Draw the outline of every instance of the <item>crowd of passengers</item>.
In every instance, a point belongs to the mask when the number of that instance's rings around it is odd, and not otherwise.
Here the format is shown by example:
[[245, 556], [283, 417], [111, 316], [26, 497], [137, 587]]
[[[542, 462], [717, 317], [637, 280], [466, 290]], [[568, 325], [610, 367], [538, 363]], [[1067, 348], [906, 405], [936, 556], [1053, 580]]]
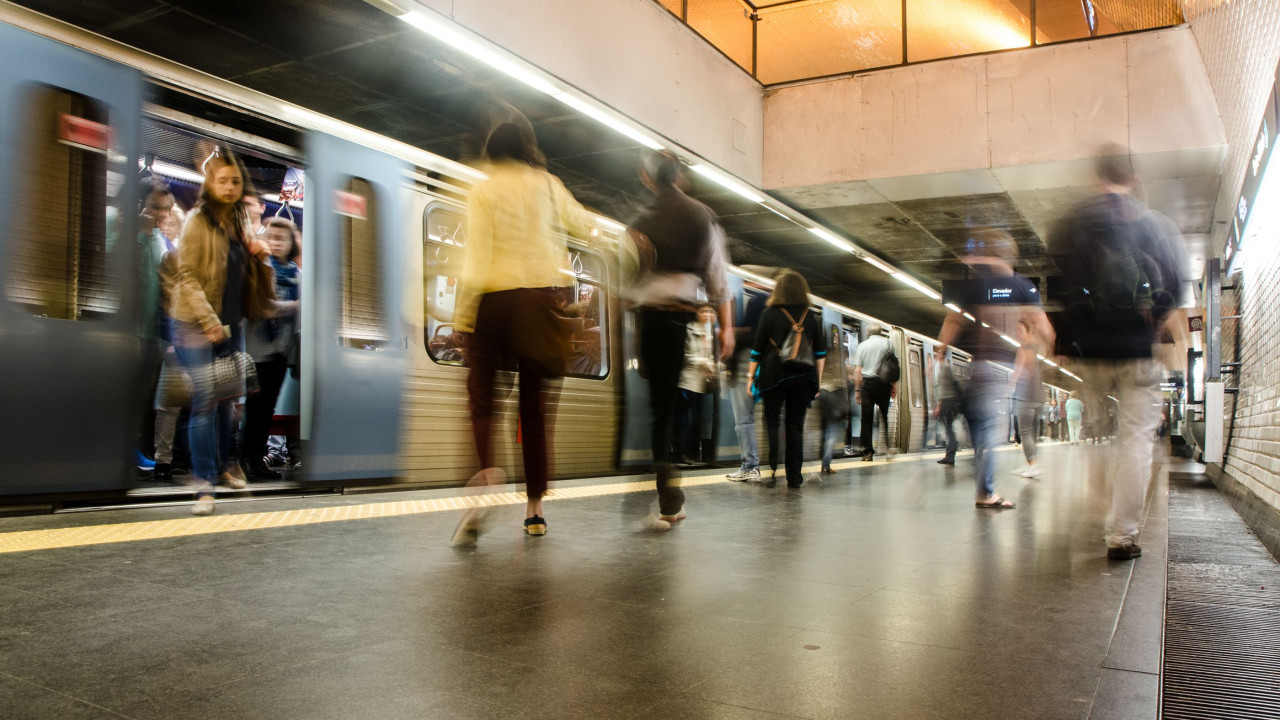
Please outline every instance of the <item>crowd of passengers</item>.
[[[1180, 301], [1186, 266], [1176, 226], [1147, 208], [1125, 152], [1102, 149], [1098, 193], [1072, 210], [1049, 234], [1050, 252], [1068, 280], [1061, 323], [1056, 328], [1044, 312], [1036, 283], [1015, 272], [1019, 249], [1008, 231], [973, 228], [966, 247], [963, 312], [949, 312], [940, 331], [933, 377], [935, 408], [949, 438], [943, 465], [954, 465], [957, 445], [953, 425], [963, 415], [973, 444], [977, 509], [1007, 511], [1016, 505], [995, 491], [995, 448], [1004, 442], [1004, 416], [1012, 403], [1027, 464], [1014, 474], [1037, 478], [1036, 438], [1044, 424], [1065, 415], [1074, 442], [1082, 416], [1078, 397], [1047, 407], [1039, 360], [1066, 347], [1066, 361], [1083, 377], [1092, 408], [1111, 408], [1119, 449], [1108, 473], [1113, 495], [1104, 538], [1109, 558], [1130, 559], [1142, 554], [1136, 540], [1161, 416], [1160, 369], [1152, 353]], [[644, 530], [664, 532], [688, 517], [678, 472], [705, 416], [706, 398], [719, 390], [731, 399], [743, 463], [729, 480], [761, 480], [753, 406], [761, 401], [769, 445], [767, 488], [777, 486], [780, 459], [788, 488], [801, 488], [805, 416], [815, 400], [823, 399], [823, 473], [832, 473], [831, 460], [849, 409], [839, 407], [844, 385], [826, 361], [827, 343], [802, 274], [778, 270], [767, 302], [748, 304], [739, 318], [729, 293], [726, 237], [713, 210], [690, 196], [680, 159], [668, 153], [652, 153], [641, 163], [640, 179], [653, 194], [651, 205], [631, 224], [620, 252], [623, 264], [621, 296], [635, 316], [640, 376], [647, 380], [658, 509], [639, 520]], [[505, 123], [493, 130], [486, 144], [488, 178], [471, 189], [468, 210], [468, 250], [458, 290], [455, 329], [466, 337], [471, 418], [480, 468], [468, 485], [479, 488], [505, 480], [492, 452], [495, 369], [517, 367], [527, 502], [523, 529], [534, 537], [548, 532], [542, 502], [548, 484], [547, 411], [572, 351], [560, 289], [568, 255], [561, 230], [589, 239], [588, 214], [547, 168], [528, 123]], [[901, 370], [883, 328], [873, 323], [850, 363], [854, 402], [861, 405], [863, 461], [874, 460], [873, 428], [883, 422], [887, 437], [889, 405]], [[486, 523], [483, 507], [464, 511], [452, 539], [454, 546], [473, 547]], [[953, 345], [972, 356], [968, 378], [955, 378], [945, 357]]]
[[[296, 223], [279, 215], [262, 222], [265, 208], [242, 161], [226, 148], [217, 148], [204, 163], [205, 179], [191, 208], [183, 209], [168, 182], [152, 174], [141, 181], [140, 243], [143, 257], [143, 290], [154, 325], [155, 339], [148, 407], [139, 441], [139, 468], [161, 483], [179, 477], [195, 488], [194, 515], [208, 515], [214, 511], [214, 485], [243, 490], [249, 480], [280, 480], [281, 470], [301, 463], [297, 437], [271, 435], [276, 404], [289, 373], [298, 374], [301, 236]], [[148, 444], [154, 447], [154, 461], [145, 456]], [[237, 371], [228, 383], [227, 368]]]

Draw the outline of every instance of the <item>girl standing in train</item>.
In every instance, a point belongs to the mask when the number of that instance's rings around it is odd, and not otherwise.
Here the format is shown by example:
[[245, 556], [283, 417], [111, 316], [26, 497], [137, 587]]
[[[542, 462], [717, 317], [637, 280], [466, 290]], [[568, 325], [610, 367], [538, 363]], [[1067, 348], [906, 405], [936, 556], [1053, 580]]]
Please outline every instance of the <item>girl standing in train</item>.
[[[465, 353], [470, 370], [467, 383], [473, 434], [481, 469], [469, 484], [484, 485], [499, 482], [502, 472], [493, 463], [494, 373], [513, 359], [518, 372], [519, 413], [527, 499], [525, 531], [532, 536], [547, 532], [541, 501], [548, 484], [547, 405], [546, 381], [564, 375], [569, 355], [567, 325], [558, 316], [566, 298], [562, 292], [572, 274], [562, 228], [578, 237], [589, 237], [588, 214], [558, 179], [547, 171], [530, 126], [505, 123], [493, 130], [486, 143], [489, 177], [472, 187], [468, 202], [466, 251], [454, 318], [455, 331], [469, 333]], [[452, 541], [455, 546], [474, 546], [480, 530], [480, 514], [474, 508], [463, 515]]]
[[785, 473], [788, 486], [794, 488], [802, 486], [803, 428], [808, 408], [817, 395], [825, 363], [826, 343], [818, 318], [810, 309], [808, 284], [802, 276], [790, 269], [780, 273], [761, 319], [752, 353], [749, 373], [752, 392], [761, 394], [764, 401], [764, 416], [769, 443], [771, 477], [764, 483], [766, 487], [776, 487], [779, 450], [779, 427], [785, 405]]
[[267, 442], [276, 404], [288, 370], [287, 355], [292, 337], [299, 331], [300, 273], [295, 261], [300, 253], [296, 239], [299, 233], [297, 226], [287, 218], [275, 217], [264, 224], [266, 242], [271, 251], [269, 263], [273, 269], [277, 302], [270, 317], [251, 322], [247, 334], [247, 348], [254, 360], [260, 389], [246, 400], [241, 448], [243, 469], [252, 480], [278, 480], [282, 475], [266, 466]]
[[189, 435], [197, 499], [191, 513], [204, 516], [214, 512], [214, 482], [220, 480], [233, 489], [244, 488], [247, 480], [229, 457], [232, 428], [232, 400], [214, 398], [213, 364], [215, 356], [243, 349], [242, 320], [266, 316], [275, 298], [270, 266], [265, 262], [270, 253], [268, 246], [250, 235], [250, 219], [242, 200], [250, 179], [244, 164], [227, 148], [218, 148], [204, 163], [205, 178], [197, 202], [183, 230], [171, 294], [172, 340], [175, 352], [193, 382]]

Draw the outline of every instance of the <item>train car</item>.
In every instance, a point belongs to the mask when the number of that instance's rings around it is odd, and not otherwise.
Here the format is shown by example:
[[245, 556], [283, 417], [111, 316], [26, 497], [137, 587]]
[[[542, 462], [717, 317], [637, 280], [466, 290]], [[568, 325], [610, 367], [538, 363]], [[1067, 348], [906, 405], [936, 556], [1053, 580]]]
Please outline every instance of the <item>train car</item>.
[[[271, 214], [289, 217], [302, 227], [302, 309], [299, 366], [276, 409], [276, 431], [297, 436], [305, 460], [279, 483], [254, 483], [253, 491], [326, 489], [388, 484], [451, 485], [463, 482], [476, 470], [465, 395], [466, 357], [451, 322], [458, 269], [466, 253], [465, 208], [468, 187], [484, 175], [470, 167], [161, 59], [12, 5], [2, 5], [0, 20], [0, 92], [4, 93], [0, 174], [0, 247], [6, 298], [0, 302], [0, 406], [0, 504], [38, 507], [142, 495], [183, 496], [189, 489], [150, 482], [134, 468], [134, 453], [145, 442], [160, 354], [153, 327], [153, 267], [144, 248], [151, 238], [138, 230], [138, 178], [154, 176], [168, 180], [179, 203], [189, 208], [201, 180], [200, 165], [215, 143], [231, 147], [244, 158]], [[596, 217], [589, 237], [568, 239], [576, 312], [571, 373], [558, 383], [553, 465], [557, 477], [599, 476], [644, 466], [649, 462], [646, 388], [638, 373], [631, 316], [616, 301], [617, 245], [625, 228], [613, 219]], [[890, 416], [889, 446], [904, 453], [936, 446], [928, 381], [934, 339], [894, 327], [889, 332], [904, 371]], [[850, 360], [874, 318], [816, 297], [811, 300], [831, 343], [832, 375], [848, 387]], [[712, 399], [703, 461], [736, 464], [739, 453], [729, 402], [718, 395]], [[496, 445], [498, 461], [518, 480], [520, 431], [508, 392]], [[767, 279], [734, 267], [731, 282], [739, 312], [772, 285]], [[862, 419], [856, 406], [842, 436], [849, 455], [856, 453]], [[813, 412], [806, 433], [806, 458], [821, 454], [820, 418]], [[957, 350], [949, 359], [956, 367], [968, 360]]]

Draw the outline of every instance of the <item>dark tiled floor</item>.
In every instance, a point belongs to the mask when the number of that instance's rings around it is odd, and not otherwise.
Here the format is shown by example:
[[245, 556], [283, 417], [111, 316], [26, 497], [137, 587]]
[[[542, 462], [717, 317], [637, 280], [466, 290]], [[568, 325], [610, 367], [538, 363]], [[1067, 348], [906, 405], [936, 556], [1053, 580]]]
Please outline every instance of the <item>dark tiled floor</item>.
[[[647, 497], [617, 495], [549, 502], [550, 535], [524, 538], [517, 508], [498, 509], [477, 551], [457, 551], [446, 546], [456, 515], [441, 513], [0, 555], [0, 718], [635, 718], [764, 720], [774, 718], [1155, 718], [1167, 522], [1163, 481], [1153, 496], [1143, 558], [1135, 563], [1108, 562], [1100, 539], [1107, 489], [1085, 471], [1107, 448], [1047, 447], [1043, 456], [1049, 470], [1036, 482], [1008, 476], [1018, 459], [1012, 451], [999, 454], [1001, 491], [1021, 504], [1013, 512], [975, 510], [968, 463], [955, 470], [908, 458], [848, 470], [797, 491], [734, 483], [688, 488], [689, 521], [665, 535], [637, 534], [635, 510]], [[181, 517], [186, 508], [156, 508], [70, 516], [0, 520], [0, 532]], [[418, 493], [223, 504], [221, 514], [412, 498]]]

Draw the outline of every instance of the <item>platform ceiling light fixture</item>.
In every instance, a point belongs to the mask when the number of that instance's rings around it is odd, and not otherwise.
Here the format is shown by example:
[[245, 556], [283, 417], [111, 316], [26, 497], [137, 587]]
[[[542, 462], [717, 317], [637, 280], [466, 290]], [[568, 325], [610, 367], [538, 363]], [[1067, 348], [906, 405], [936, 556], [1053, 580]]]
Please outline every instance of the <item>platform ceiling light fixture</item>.
[[[180, 180], [196, 183], [203, 183], [205, 178], [203, 174], [185, 168], [160, 161], [154, 161], [150, 168], [153, 173]], [[140, 160], [139, 165], [142, 170], [142, 161]]]
[[899, 271], [893, 273], [893, 277], [899, 281], [918, 291], [934, 300], [941, 300], [941, 294], [907, 274]]
[[697, 163], [690, 166], [693, 171], [709, 179], [723, 187], [753, 202], [764, 204], [765, 198], [748, 185], [709, 165]]
[[891, 275], [897, 274], [897, 270], [876, 258], [870, 255], [862, 255], [861, 259], [880, 270]]
[[943, 303], [945, 307], [954, 312], [963, 314], [963, 310], [960, 307], [953, 303], [947, 302], [949, 303]]
[[556, 91], [550, 94], [558, 100], [640, 144], [652, 150], [662, 150], [664, 146], [636, 127], [587, 101], [569, 93], [561, 91]]
[[963, 316], [971, 322], [977, 322], [975, 317], [971, 314], [967, 312], [962, 312]]
[[508, 57], [504, 56], [464, 33], [452, 23], [438, 18], [432, 13], [410, 9], [399, 15], [400, 19], [458, 50], [537, 90], [549, 95], [556, 95], [558, 89], [545, 79]]
[[844, 239], [821, 227], [810, 227], [809, 231], [837, 248], [847, 252], [856, 253], [856, 247]]

